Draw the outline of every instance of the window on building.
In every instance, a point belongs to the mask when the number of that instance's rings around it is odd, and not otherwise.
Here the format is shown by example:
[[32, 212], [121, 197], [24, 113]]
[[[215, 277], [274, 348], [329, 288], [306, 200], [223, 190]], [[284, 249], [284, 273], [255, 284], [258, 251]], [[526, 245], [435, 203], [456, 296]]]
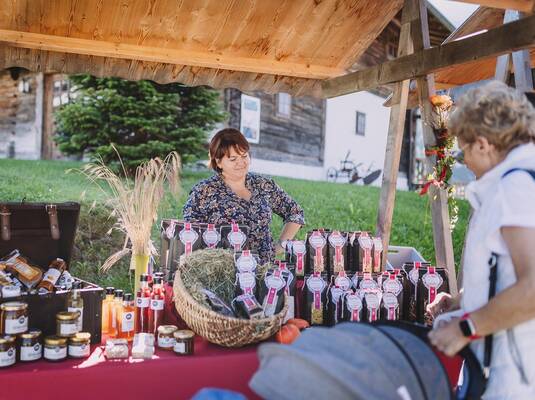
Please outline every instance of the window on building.
[[62, 105], [67, 104], [70, 100], [70, 83], [68, 79], [56, 79], [53, 84], [53, 107], [58, 107]]
[[286, 93], [278, 93], [277, 98], [277, 113], [282, 116], [286, 117], [290, 117], [291, 113], [291, 109], [292, 101], [291, 95], [290, 95]]
[[365, 135], [366, 115], [367, 114], [357, 111], [356, 114], [356, 134], [364, 136]]
[[397, 57], [397, 46], [396, 44], [392, 42], [388, 42], [386, 46], [386, 54], [388, 59], [393, 59]]
[[30, 93], [31, 91], [30, 78], [23, 78], [19, 80], [18, 89], [21, 93]]

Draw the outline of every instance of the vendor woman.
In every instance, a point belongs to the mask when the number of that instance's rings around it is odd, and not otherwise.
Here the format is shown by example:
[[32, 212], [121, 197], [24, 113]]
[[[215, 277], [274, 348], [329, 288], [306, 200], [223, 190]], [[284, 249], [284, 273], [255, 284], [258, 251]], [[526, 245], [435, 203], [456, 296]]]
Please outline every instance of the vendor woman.
[[[209, 148], [210, 166], [216, 173], [211, 177], [200, 182], [193, 187], [183, 209], [183, 217], [185, 221], [210, 223], [221, 225], [233, 222], [249, 226], [249, 247], [258, 253], [262, 263], [272, 260], [276, 254], [281, 254], [284, 250], [283, 245], [286, 240], [291, 240], [305, 222], [303, 210], [289, 195], [270, 178], [249, 172], [250, 163], [249, 146], [248, 142], [241, 132], [235, 129], [228, 128], [220, 131], [212, 138]], [[272, 211], [284, 219], [284, 225], [279, 240], [274, 244], [270, 229]]]

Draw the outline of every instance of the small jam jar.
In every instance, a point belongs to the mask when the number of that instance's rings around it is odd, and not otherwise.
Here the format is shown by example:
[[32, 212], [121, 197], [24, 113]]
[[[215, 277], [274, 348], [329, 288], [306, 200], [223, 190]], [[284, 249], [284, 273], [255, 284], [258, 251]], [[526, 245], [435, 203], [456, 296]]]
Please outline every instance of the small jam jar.
[[7, 302], [0, 305], [0, 333], [7, 335], [15, 335], [26, 332], [28, 329], [28, 304], [24, 302], [15, 301], [11, 302]]
[[41, 342], [41, 338], [42, 332], [39, 330], [33, 330], [26, 333], [19, 335], [19, 360], [23, 362], [27, 362], [34, 361], [41, 359], [43, 350]]
[[80, 315], [80, 311], [71, 312], [67, 311], [63, 311], [56, 314], [57, 327], [56, 331], [56, 335], [60, 337], [64, 337], [69, 338], [74, 336], [78, 331], [78, 319]]
[[176, 355], [192, 355], [194, 351], [194, 332], [190, 330], [178, 330], [174, 332], [175, 343], [173, 349]]
[[16, 338], [13, 336], [4, 335], [6, 336], [0, 336], [0, 368], [7, 367], [15, 364], [16, 360]]
[[44, 338], [44, 351], [43, 355], [46, 360], [54, 362], [59, 361], [64, 361], [67, 357], [67, 338], [60, 337], [56, 336], [49, 336]]
[[87, 332], [79, 332], [74, 336], [69, 339], [68, 349], [68, 353], [69, 357], [74, 358], [85, 358], [89, 357], [90, 353], [90, 344], [91, 334]]
[[158, 333], [157, 346], [164, 350], [172, 350], [175, 344], [174, 332], [177, 331], [177, 327], [173, 325], [162, 325], [158, 327]]

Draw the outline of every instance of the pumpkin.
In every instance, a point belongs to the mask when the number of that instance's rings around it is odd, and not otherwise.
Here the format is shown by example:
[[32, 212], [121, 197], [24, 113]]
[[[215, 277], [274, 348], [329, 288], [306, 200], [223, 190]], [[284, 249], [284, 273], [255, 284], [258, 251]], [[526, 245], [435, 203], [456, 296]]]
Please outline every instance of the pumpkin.
[[295, 325], [291, 324], [287, 324], [283, 326], [282, 326], [275, 336], [276, 341], [282, 344], [291, 344], [300, 334], [299, 328]]
[[301, 330], [305, 329], [310, 327], [309, 323], [306, 320], [297, 318], [292, 318], [294, 319], [289, 319], [287, 322], [287, 324], [292, 324], [296, 326]]

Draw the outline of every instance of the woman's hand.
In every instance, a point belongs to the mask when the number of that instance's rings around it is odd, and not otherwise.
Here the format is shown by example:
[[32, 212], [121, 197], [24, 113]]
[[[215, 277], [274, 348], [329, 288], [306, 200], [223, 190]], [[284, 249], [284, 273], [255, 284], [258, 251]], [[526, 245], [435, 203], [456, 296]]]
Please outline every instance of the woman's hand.
[[440, 323], [438, 327], [429, 332], [428, 336], [432, 345], [436, 347], [438, 350], [451, 357], [458, 353], [462, 349], [470, 342], [470, 338], [464, 336], [459, 325], [460, 318], [454, 318], [450, 321]]
[[275, 256], [279, 256], [284, 254], [285, 253], [285, 249], [281, 246], [280, 242], [277, 242], [275, 245]]
[[434, 301], [427, 305], [426, 311], [434, 318], [442, 313], [450, 311], [458, 307], [458, 302], [456, 298], [452, 297], [449, 293], [442, 292], [438, 293]]

